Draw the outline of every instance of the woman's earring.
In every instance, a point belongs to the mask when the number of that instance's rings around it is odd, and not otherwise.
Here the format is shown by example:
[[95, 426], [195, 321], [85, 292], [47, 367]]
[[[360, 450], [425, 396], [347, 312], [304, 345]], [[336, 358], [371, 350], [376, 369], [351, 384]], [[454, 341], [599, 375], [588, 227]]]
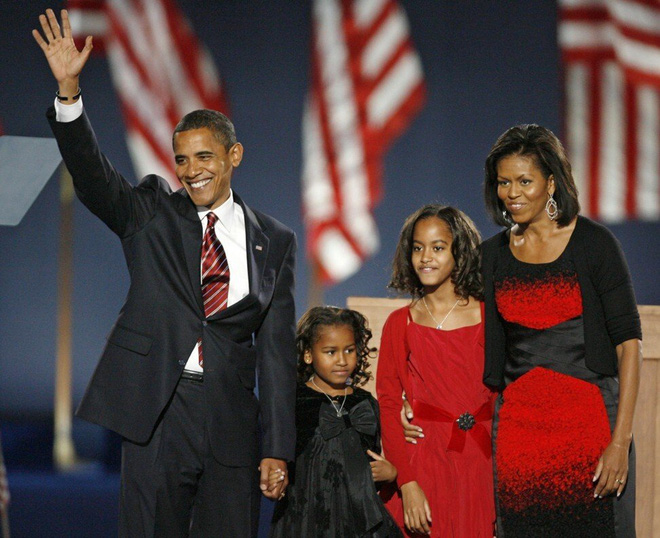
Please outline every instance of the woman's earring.
[[515, 223], [508, 212], [509, 211], [503, 210], [502, 213], [502, 215], [505, 221], [511, 226], [513, 226]]
[[549, 194], [549, 197], [546, 203], [545, 208], [546, 213], [549, 219], [552, 221], [556, 220], [559, 214], [558, 206], [556, 201], [554, 199], [552, 194]]

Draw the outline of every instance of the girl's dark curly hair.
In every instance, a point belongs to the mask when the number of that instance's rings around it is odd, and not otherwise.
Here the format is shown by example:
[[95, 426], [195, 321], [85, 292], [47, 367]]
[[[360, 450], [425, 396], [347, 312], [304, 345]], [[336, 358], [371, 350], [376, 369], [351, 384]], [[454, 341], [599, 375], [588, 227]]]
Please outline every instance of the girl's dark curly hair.
[[305, 352], [310, 351], [319, 338], [322, 327], [347, 326], [353, 331], [356, 346], [357, 364], [352, 376], [351, 386], [357, 386], [365, 384], [372, 375], [368, 370], [369, 364], [368, 359], [373, 357], [375, 353], [375, 348], [370, 348], [369, 344], [372, 334], [365, 317], [357, 311], [329, 306], [322, 306], [309, 309], [298, 321], [296, 343], [298, 358], [298, 381], [305, 384], [314, 373], [313, 366], [304, 362]]
[[451, 274], [451, 280], [455, 288], [455, 293], [464, 299], [471, 296], [478, 300], [483, 300], [483, 282], [480, 269], [481, 261], [479, 247], [481, 240], [480, 234], [471, 219], [461, 211], [453, 207], [436, 204], [430, 204], [422, 207], [407, 218], [402, 228], [392, 265], [392, 275], [388, 287], [402, 293], [410, 294], [414, 298], [419, 298], [424, 295], [424, 289], [413, 267], [412, 260], [413, 237], [415, 226], [419, 221], [433, 217], [437, 217], [447, 224], [452, 235], [452, 242], [451, 251], [455, 262], [455, 266]]

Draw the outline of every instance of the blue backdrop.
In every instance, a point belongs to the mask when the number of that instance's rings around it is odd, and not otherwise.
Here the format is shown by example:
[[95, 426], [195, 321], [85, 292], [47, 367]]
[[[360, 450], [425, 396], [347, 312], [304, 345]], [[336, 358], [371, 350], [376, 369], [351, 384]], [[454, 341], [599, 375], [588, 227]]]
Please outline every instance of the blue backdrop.
[[[512, 124], [536, 121], [560, 133], [560, 68], [556, 40], [556, 6], [554, 1], [402, 0], [408, 14], [412, 36], [422, 58], [428, 87], [428, 103], [407, 132], [394, 143], [385, 160], [384, 198], [375, 212], [383, 247], [357, 275], [325, 292], [326, 302], [343, 306], [349, 295], [385, 296], [391, 258], [403, 218], [422, 204], [435, 201], [456, 205], [471, 215], [486, 238], [497, 231], [484, 212], [481, 193], [484, 158], [497, 136]], [[234, 188], [251, 205], [282, 220], [298, 233], [300, 247], [296, 297], [299, 316], [307, 306], [308, 271], [300, 209], [301, 133], [302, 101], [308, 87], [310, 2], [303, 0], [260, 1], [256, 0], [178, 0], [197, 33], [213, 54], [226, 85], [238, 134], [245, 147], [245, 158], [234, 179]], [[56, 271], [59, 214], [57, 181], [50, 182], [19, 226], [0, 230], [0, 417], [48, 416], [52, 411], [56, 324]], [[128, 288], [127, 273], [116, 237], [76, 202], [75, 212], [74, 327], [75, 399], [78, 403]], [[7, 135], [51, 136], [44, 114], [53, 99], [56, 87], [45, 61], [30, 32], [45, 7], [61, 8], [63, 2], [35, 0], [2, 2], [1, 11], [5, 26], [0, 36], [0, 119]], [[132, 175], [119, 108], [104, 58], [92, 57], [81, 81], [87, 109], [106, 155], [128, 176]], [[633, 222], [610, 227], [622, 242], [629, 262], [640, 304], [660, 304], [656, 272], [660, 261], [659, 224]], [[75, 421], [75, 436], [87, 439], [94, 428]]]

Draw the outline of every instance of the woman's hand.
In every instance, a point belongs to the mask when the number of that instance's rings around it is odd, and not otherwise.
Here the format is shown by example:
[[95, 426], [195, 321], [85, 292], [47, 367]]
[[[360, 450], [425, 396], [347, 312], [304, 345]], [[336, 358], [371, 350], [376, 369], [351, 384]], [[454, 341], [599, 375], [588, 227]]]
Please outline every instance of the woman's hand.
[[44, 38], [36, 29], [32, 31], [32, 35], [44, 53], [53, 74], [60, 87], [60, 94], [76, 92], [78, 88], [78, 78], [92, 50], [92, 36], [87, 36], [84, 47], [81, 51], [77, 50], [73, 39], [67, 11], [63, 9], [61, 13], [62, 25], [61, 30], [53, 9], [47, 9], [45, 14], [40, 15], [39, 19]]
[[393, 482], [397, 476], [397, 469], [393, 464], [380, 455], [370, 450], [367, 450], [367, 454], [375, 461], [370, 462], [374, 482]]
[[423, 491], [416, 481], [412, 481], [401, 486], [403, 501], [404, 519], [405, 525], [410, 531], [422, 534], [430, 534], [431, 514], [430, 506]]
[[414, 425], [409, 422], [414, 419], [412, 408], [408, 400], [404, 398], [400, 414], [400, 418], [406, 441], [413, 444], [417, 444], [417, 439], [420, 439], [424, 437], [423, 431], [420, 426]]
[[598, 463], [593, 479], [596, 484], [594, 493], [594, 497], [601, 498], [611, 494], [615, 491], [617, 492], [617, 497], [621, 495], [628, 477], [628, 460], [629, 444], [625, 443], [617, 442], [613, 440], [606, 448], [601, 457]]
[[592, 481], [597, 482], [594, 493], [594, 497], [603, 497], [611, 494], [616, 491], [618, 497], [623, 492], [628, 476], [628, 463], [629, 451], [632, 440], [633, 415], [638, 393], [640, 380], [640, 370], [642, 361], [641, 342], [636, 339], [630, 339], [616, 346], [619, 368], [619, 403], [616, 421], [611, 441], [601, 456]]

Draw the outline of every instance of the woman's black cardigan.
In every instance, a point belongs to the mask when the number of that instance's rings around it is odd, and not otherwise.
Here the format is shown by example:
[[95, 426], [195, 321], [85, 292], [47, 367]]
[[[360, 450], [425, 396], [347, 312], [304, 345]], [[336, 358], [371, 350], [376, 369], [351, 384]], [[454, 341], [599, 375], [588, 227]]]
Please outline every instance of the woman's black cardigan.
[[[594, 371], [606, 375], [617, 375], [618, 363], [615, 347], [626, 340], [642, 338], [640, 320], [629, 271], [619, 242], [607, 228], [584, 217], [578, 216], [576, 226], [566, 248], [575, 266], [582, 296], [586, 366]], [[492, 387], [501, 388], [503, 384], [506, 345], [503, 321], [497, 310], [494, 293], [494, 272], [502, 249], [509, 248], [509, 235], [506, 229], [482, 243], [482, 270], [484, 279], [485, 309], [485, 357], [484, 382]]]

